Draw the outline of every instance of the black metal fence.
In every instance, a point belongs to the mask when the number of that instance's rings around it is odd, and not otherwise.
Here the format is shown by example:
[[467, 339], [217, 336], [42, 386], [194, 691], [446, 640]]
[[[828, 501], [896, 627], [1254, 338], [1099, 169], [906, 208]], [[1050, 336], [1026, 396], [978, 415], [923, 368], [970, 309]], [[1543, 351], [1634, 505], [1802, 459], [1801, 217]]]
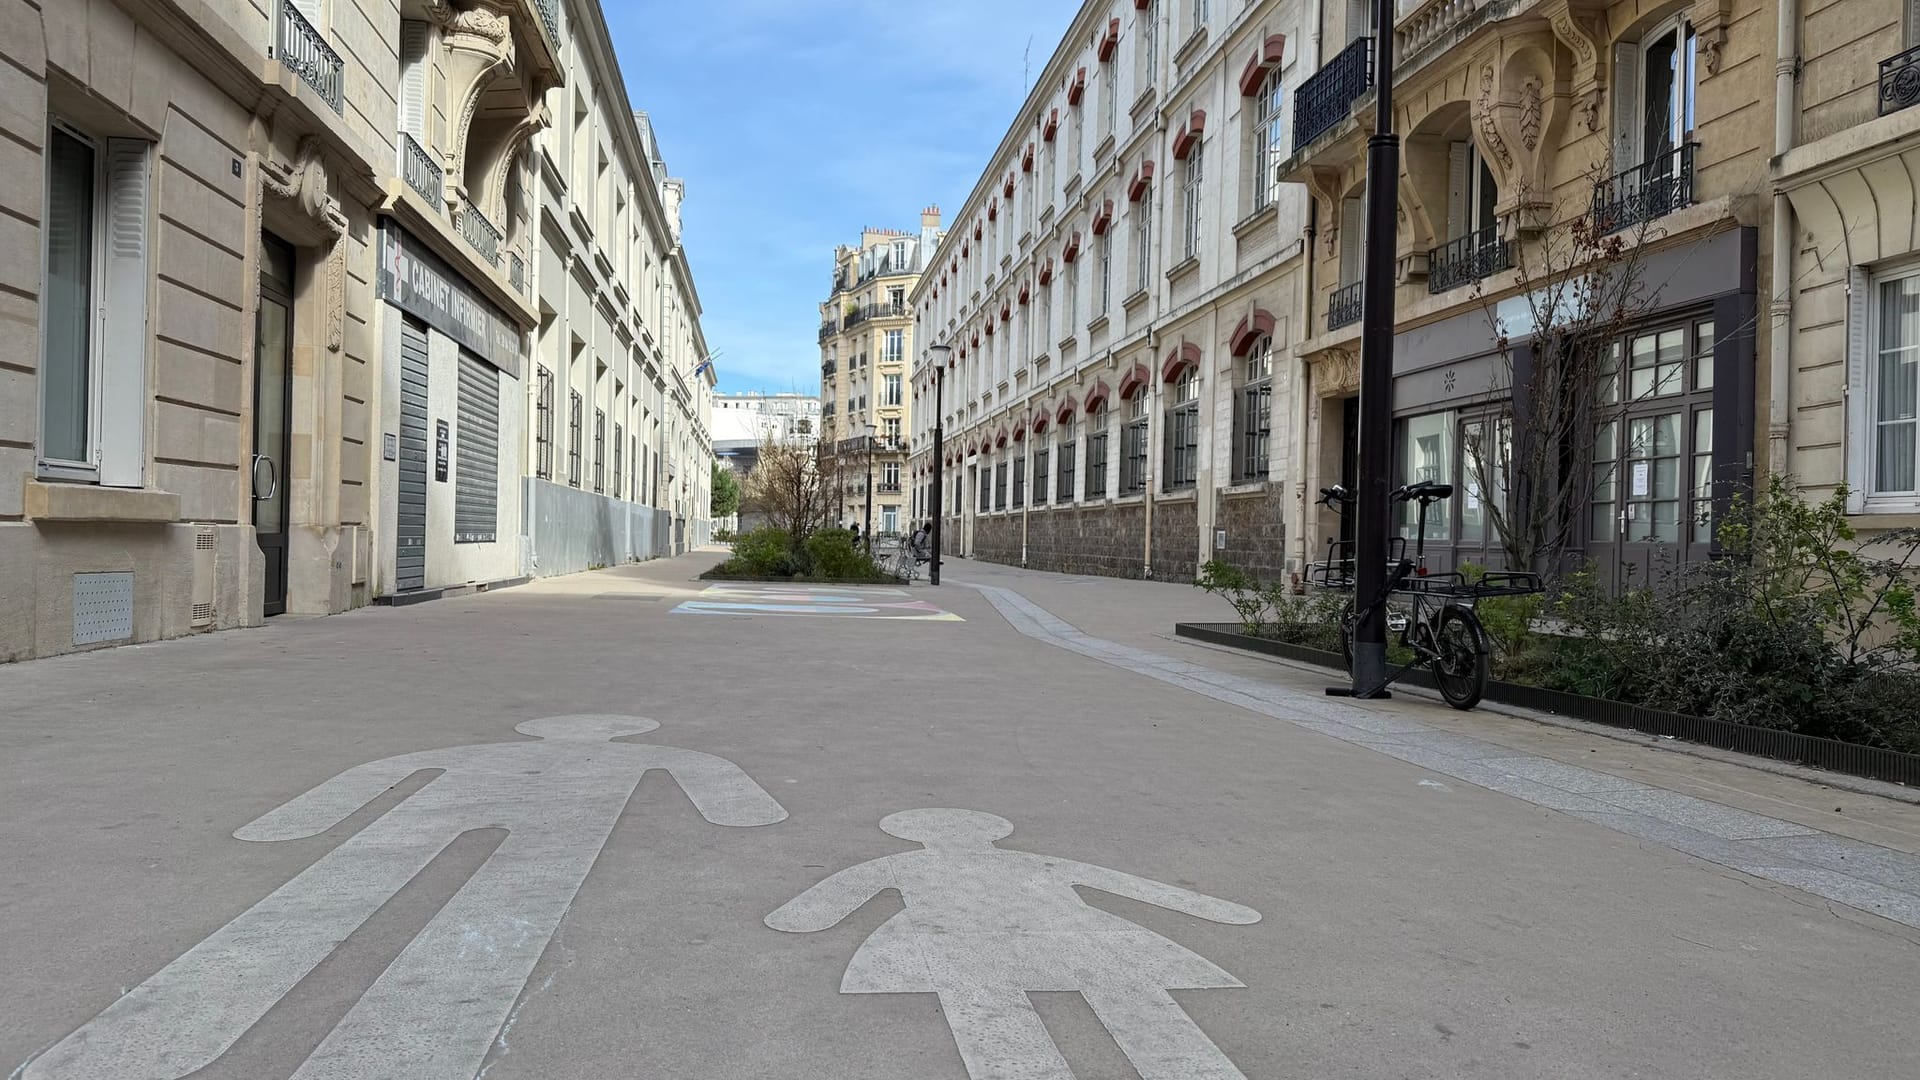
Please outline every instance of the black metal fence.
[[1497, 224], [1452, 240], [1428, 252], [1428, 292], [1437, 294], [1471, 282], [1481, 280], [1498, 272], [1513, 269], [1512, 242], [1500, 237]]
[[[1486, 700], [1563, 716], [1870, 779], [1920, 786], [1920, 755], [1738, 723], [1691, 716], [1631, 704], [1517, 684], [1489, 682]], [[1181, 623], [1175, 625], [1175, 635], [1343, 670], [1345, 661], [1338, 654], [1245, 634], [1239, 624]], [[1432, 688], [1431, 678], [1423, 671], [1409, 672], [1402, 681]]]
[[1365, 36], [1355, 41], [1301, 84], [1294, 97], [1294, 132], [1293, 149], [1297, 151], [1334, 127], [1350, 115], [1353, 103], [1372, 86], [1374, 74], [1373, 38]]
[[1920, 47], [1915, 47], [1880, 62], [1878, 80], [1878, 115], [1884, 116], [1902, 110], [1920, 102]]
[[1331, 295], [1328, 308], [1326, 328], [1331, 331], [1360, 321], [1363, 311], [1363, 282], [1355, 282], [1336, 289]]
[[1593, 194], [1592, 217], [1596, 229], [1603, 234], [1616, 233], [1638, 224], [1651, 221], [1692, 204], [1695, 154], [1698, 144], [1690, 141], [1598, 183]]

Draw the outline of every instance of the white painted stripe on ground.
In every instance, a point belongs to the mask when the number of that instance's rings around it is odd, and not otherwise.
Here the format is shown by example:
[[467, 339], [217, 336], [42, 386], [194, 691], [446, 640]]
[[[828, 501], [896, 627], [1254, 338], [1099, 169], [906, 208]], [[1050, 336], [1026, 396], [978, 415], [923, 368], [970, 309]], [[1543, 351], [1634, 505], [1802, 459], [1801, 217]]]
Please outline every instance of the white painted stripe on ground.
[[1339, 700], [1310, 695], [1277, 684], [1217, 670], [1089, 635], [1010, 589], [965, 582], [984, 595], [1017, 632], [1079, 655], [1380, 753], [1417, 766], [1673, 849], [1920, 929], [1920, 857], [1545, 758], [1521, 754], [1497, 744], [1441, 731], [1412, 720], [1381, 715]]

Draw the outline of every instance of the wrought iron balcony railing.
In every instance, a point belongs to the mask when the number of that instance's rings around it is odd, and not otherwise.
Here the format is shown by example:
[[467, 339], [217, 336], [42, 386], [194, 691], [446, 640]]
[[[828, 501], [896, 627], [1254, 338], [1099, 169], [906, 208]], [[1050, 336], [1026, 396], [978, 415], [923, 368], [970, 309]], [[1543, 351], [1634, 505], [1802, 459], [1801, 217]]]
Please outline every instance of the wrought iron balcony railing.
[[1878, 115], [1884, 116], [1920, 103], [1920, 47], [1915, 47], [1880, 62], [1878, 81]]
[[517, 292], [524, 292], [526, 285], [525, 264], [520, 254], [516, 252], [509, 255], [509, 282]]
[[560, 43], [560, 35], [558, 17], [558, 0], [534, 0], [534, 5], [538, 11], [542, 22], [555, 43]]
[[1498, 226], [1494, 225], [1454, 239], [1429, 251], [1427, 270], [1428, 291], [1435, 295], [1513, 267], [1512, 242], [1500, 237]]
[[461, 235], [487, 262], [497, 267], [500, 261], [500, 247], [503, 237], [502, 232], [473, 207], [469, 205], [461, 208], [458, 225]]
[[1340, 287], [1334, 291], [1330, 298], [1327, 317], [1327, 330], [1331, 331], [1360, 321], [1363, 309], [1363, 282], [1355, 282]]
[[837, 333], [839, 328], [838, 323], [832, 320], [828, 320], [822, 323], [819, 332], [819, 342], [825, 342], [827, 338]]
[[880, 481], [875, 486], [876, 493], [884, 495], [894, 495], [901, 494], [903, 490], [902, 484], [897, 482], [891, 483]]
[[343, 107], [343, 62], [340, 56], [291, 0], [280, 0], [275, 39], [275, 51], [283, 64], [311, 87], [338, 113]]
[[410, 134], [402, 132], [398, 137], [399, 170], [404, 180], [436, 210], [444, 209], [444, 197], [443, 193], [444, 169]]
[[1592, 216], [1595, 229], [1603, 235], [1619, 232], [1638, 224], [1650, 222], [1693, 203], [1694, 155], [1699, 144], [1690, 142], [1657, 155], [1650, 160], [1596, 184], [1593, 196]]
[[821, 370], [823, 378], [830, 377], [836, 374], [838, 370], [837, 362], [831, 361], [822, 363]]
[[1355, 41], [1300, 85], [1294, 99], [1294, 147], [1297, 151], [1336, 126], [1350, 115], [1354, 103], [1373, 85], [1374, 71], [1373, 38], [1364, 37]]
[[848, 308], [843, 319], [843, 329], [850, 329], [874, 318], [904, 317], [909, 314], [909, 309], [903, 304], [871, 304]]

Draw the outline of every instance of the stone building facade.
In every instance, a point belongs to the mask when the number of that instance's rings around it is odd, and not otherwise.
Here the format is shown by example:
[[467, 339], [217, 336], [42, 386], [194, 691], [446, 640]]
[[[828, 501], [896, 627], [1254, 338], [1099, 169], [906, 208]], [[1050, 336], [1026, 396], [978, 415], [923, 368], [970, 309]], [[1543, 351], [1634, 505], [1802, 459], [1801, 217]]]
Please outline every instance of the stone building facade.
[[1222, 4], [1089, 0], [1077, 13], [911, 296], [917, 328], [916, 399], [943, 398], [943, 491], [933, 488], [932, 411], [922, 407], [913, 437], [914, 474], [926, 504], [944, 507], [943, 544], [950, 552], [1047, 569], [1190, 580], [1201, 563], [1216, 555], [1269, 576], [1285, 573], [1287, 523], [1297, 515], [1297, 473], [1289, 473], [1297, 311], [1301, 305], [1305, 195], [1277, 178], [1294, 85], [1313, 69], [1301, 61], [1304, 6], [1291, 2]]
[[866, 516], [871, 505], [873, 532], [883, 536], [908, 532], [919, 515], [909, 481], [908, 440], [912, 428], [914, 401], [908, 375], [915, 349], [915, 325], [909, 300], [942, 233], [939, 208], [925, 209], [918, 232], [865, 228], [858, 245], [835, 248], [832, 292], [821, 306], [821, 433], [823, 451], [837, 455], [840, 495], [839, 521], [867, 527]]
[[[1507, 549], [1487, 508], [1510, 506], [1506, 465], [1525, 461], [1532, 438], [1555, 439], [1568, 474], [1549, 477], [1568, 537], [1566, 558], [1589, 563], [1615, 584], [1647, 584], [1665, 564], [1709, 557], [1726, 499], [1749, 483], [1769, 446], [1754, 422], [1773, 345], [1761, 320], [1761, 297], [1786, 295], [1768, 243], [1774, 209], [1767, 192], [1775, 74], [1771, 9], [1754, 0], [1504, 0], [1466, 4], [1431, 0], [1402, 5], [1393, 32], [1397, 50], [1394, 123], [1403, 143], [1395, 248], [1394, 479], [1451, 482], [1456, 496], [1435, 506], [1428, 525], [1429, 562], [1442, 571], [1460, 563], [1501, 565]], [[1317, 30], [1323, 53], [1296, 97], [1298, 117], [1281, 174], [1312, 192], [1310, 287], [1295, 354], [1305, 361], [1298, 464], [1305, 492], [1353, 481], [1366, 154], [1375, 101], [1371, 5], [1327, 5]], [[1546, 281], [1586, 281], [1627, 266], [1640, 283], [1610, 341], [1589, 343], [1599, 375], [1552, 404], [1536, 394], [1540, 330], [1566, 333], [1578, 303], [1542, 299]], [[1321, 558], [1344, 524], [1334, 513], [1318, 511], [1291, 552], [1297, 562]], [[1556, 408], [1583, 410], [1585, 429], [1530, 420], [1569, 416]]]
[[[7, 181], [0, 234], [0, 306], [9, 328], [0, 362], [0, 660], [254, 624], [278, 612], [324, 613], [524, 575], [532, 330], [539, 325], [532, 145], [580, 57], [558, 0], [495, 2], [276, 0], [272, 3], [67, 0], [51, 4], [9, 3], [1, 41]], [[705, 390], [689, 387], [662, 444], [679, 465], [686, 532], [698, 535], [706, 510]], [[682, 382], [700, 383], [688, 354]]]

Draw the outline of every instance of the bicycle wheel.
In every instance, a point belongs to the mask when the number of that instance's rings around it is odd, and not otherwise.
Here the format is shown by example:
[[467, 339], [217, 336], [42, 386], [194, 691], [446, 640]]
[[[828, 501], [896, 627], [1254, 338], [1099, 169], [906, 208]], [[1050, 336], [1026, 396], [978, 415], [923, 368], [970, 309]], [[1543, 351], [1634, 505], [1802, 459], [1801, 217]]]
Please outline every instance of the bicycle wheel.
[[1339, 627], [1341, 651], [1346, 670], [1351, 674], [1353, 667], [1354, 642], [1357, 625], [1357, 618], [1352, 600], [1348, 599], [1341, 609]]
[[1436, 655], [1429, 663], [1436, 685], [1445, 701], [1457, 710], [1470, 710], [1482, 699], [1488, 679], [1488, 660], [1485, 633], [1476, 615], [1466, 608], [1449, 607], [1441, 615], [1435, 638]]

